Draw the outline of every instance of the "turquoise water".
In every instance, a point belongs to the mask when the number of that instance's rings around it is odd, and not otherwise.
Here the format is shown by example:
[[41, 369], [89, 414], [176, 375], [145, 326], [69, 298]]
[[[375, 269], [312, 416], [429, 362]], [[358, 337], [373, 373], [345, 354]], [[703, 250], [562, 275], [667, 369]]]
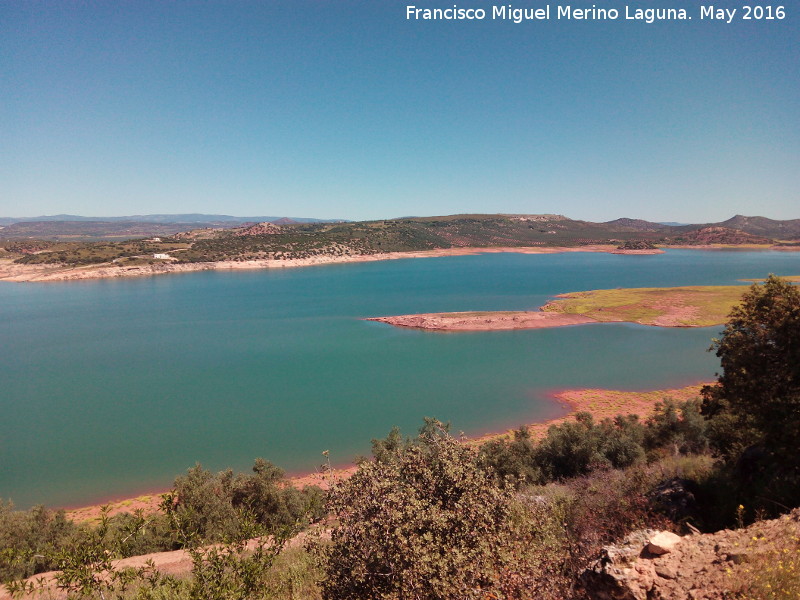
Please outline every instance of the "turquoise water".
[[198, 461], [211, 469], [248, 469], [259, 455], [291, 471], [314, 470], [326, 448], [335, 462], [344, 463], [369, 452], [369, 438], [384, 436], [394, 424], [412, 434], [426, 415], [453, 422], [453, 430], [476, 434], [559, 414], [546, 393], [559, 388], [601, 387], [632, 389], [673, 387], [714, 377], [719, 362], [706, 349], [721, 327], [685, 330], [621, 324], [602, 324], [534, 331], [443, 334], [397, 329], [361, 317], [439, 311], [533, 309], [561, 292], [598, 288], [722, 284], [768, 274], [800, 274], [800, 253], [671, 251], [664, 255], [632, 256], [582, 253], [549, 255], [508, 254], [404, 260], [269, 271], [203, 272], [146, 278], [39, 284], [0, 284], [0, 498], [11, 498], [20, 508], [36, 503], [64, 506], [170, 486], [173, 477]]

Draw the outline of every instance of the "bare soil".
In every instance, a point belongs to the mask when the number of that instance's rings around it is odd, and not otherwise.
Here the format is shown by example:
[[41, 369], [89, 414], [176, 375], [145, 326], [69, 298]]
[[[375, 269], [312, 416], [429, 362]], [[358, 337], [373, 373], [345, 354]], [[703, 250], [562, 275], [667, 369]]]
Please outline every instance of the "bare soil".
[[530, 329], [545, 328], [596, 323], [595, 319], [581, 315], [533, 311], [511, 311], [507, 312], [480, 312], [433, 313], [369, 318], [365, 320], [387, 323], [394, 326], [401, 327], [442, 331], [476, 331]]

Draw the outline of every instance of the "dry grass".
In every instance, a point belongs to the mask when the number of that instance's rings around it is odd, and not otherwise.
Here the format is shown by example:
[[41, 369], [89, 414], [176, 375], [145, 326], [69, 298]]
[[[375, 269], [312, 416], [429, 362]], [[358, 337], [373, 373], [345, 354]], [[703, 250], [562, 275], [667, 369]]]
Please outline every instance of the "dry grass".
[[[742, 548], [741, 555], [743, 559], [740, 564], [727, 569], [729, 580], [730, 597], [739, 600], [795, 600], [800, 597], [800, 529], [788, 514], [778, 520], [757, 523], [749, 528], [749, 537], [738, 544]], [[759, 531], [759, 527], [763, 523], [766, 531]]]
[[72, 509], [66, 511], [66, 517], [80, 523], [96, 524], [100, 522], [101, 508], [106, 505], [109, 507], [108, 515], [111, 516], [121, 513], [130, 512], [140, 509], [146, 514], [150, 514], [157, 512], [162, 500], [160, 493], [142, 495], [134, 498], [112, 501], [105, 504], [100, 504]]
[[688, 327], [712, 326], [724, 323], [732, 308], [739, 303], [742, 295], [748, 288], [744, 286], [694, 286], [669, 288], [638, 288], [588, 291], [564, 294], [541, 308], [545, 311], [584, 315], [601, 322], [632, 322], [650, 325]]

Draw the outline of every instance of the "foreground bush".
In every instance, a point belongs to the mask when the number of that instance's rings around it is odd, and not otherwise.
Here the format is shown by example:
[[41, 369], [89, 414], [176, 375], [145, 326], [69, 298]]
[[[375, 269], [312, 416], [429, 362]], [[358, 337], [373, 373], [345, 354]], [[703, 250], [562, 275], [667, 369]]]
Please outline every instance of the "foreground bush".
[[0, 501], [0, 582], [26, 577], [52, 569], [57, 565], [53, 556], [57, 551], [71, 543], [80, 533], [81, 529], [65, 517], [64, 511], [51, 511], [39, 506], [26, 511], [15, 511], [12, 504]]
[[502, 574], [509, 566], [512, 542], [508, 525], [511, 512], [511, 491], [499, 485], [481, 466], [475, 451], [449, 436], [441, 424], [430, 422], [414, 443], [391, 443], [383, 445], [379, 460], [363, 461], [355, 474], [331, 492], [329, 507], [337, 521], [330, 544], [321, 548], [326, 577], [323, 583], [323, 597], [337, 600], [360, 599], [429, 598], [434, 599], [486, 597], [487, 590], [498, 588]]
[[[15, 511], [10, 503], [0, 502], [0, 583], [8, 583], [17, 591], [29, 591], [30, 586], [20, 580], [46, 571], [59, 570], [58, 585], [72, 597], [121, 594], [134, 584], [148, 597], [174, 597], [173, 590], [181, 589], [191, 598], [260, 597], [270, 586], [268, 571], [287, 538], [322, 515], [322, 491], [315, 486], [298, 490], [288, 484], [281, 469], [262, 459], [256, 459], [252, 474], [235, 474], [229, 470], [214, 474], [197, 465], [176, 479], [174, 490], [165, 496], [161, 513], [150, 515], [124, 513], [109, 517], [104, 509], [99, 526], [79, 525], [65, 518], [64, 511], [53, 512], [39, 506], [27, 511]], [[194, 563], [193, 578], [188, 582], [178, 582], [172, 578], [161, 578], [148, 569], [120, 572], [114, 565], [114, 559], [179, 548], [187, 549]], [[245, 547], [245, 540], [256, 537], [262, 540]], [[216, 546], [207, 546], [211, 542], [222, 543]]]

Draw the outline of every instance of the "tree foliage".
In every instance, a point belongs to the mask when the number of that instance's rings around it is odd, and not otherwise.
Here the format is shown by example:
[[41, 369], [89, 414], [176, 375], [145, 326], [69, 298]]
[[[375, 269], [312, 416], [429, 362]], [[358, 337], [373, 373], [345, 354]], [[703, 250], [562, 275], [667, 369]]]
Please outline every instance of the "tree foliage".
[[532, 439], [529, 429], [523, 426], [513, 432], [512, 440], [498, 439], [492, 440], [482, 445], [480, 451], [487, 467], [502, 481], [511, 481], [521, 484], [540, 484], [544, 479], [537, 457], [537, 443]]
[[700, 413], [700, 400], [678, 402], [669, 397], [655, 405], [654, 414], [643, 423], [634, 415], [616, 417], [596, 422], [590, 413], [577, 413], [574, 420], [551, 426], [542, 440], [537, 443], [525, 426], [515, 430], [511, 439], [495, 439], [484, 444], [480, 451], [486, 465], [500, 481], [510, 481], [518, 486], [543, 484], [585, 475], [597, 469], [624, 468], [664, 454], [685, 454], [705, 451], [708, 446], [705, 421]]
[[326, 573], [323, 589], [324, 596], [331, 599], [468, 598], [499, 585], [509, 534], [506, 525], [510, 509], [511, 492], [496, 483], [481, 466], [477, 452], [451, 437], [440, 423], [429, 419], [416, 440], [406, 444], [395, 430], [384, 444], [376, 444], [378, 459], [361, 463], [357, 472], [331, 492], [329, 506], [337, 520], [330, 545], [321, 547]]
[[722, 372], [716, 385], [705, 387], [703, 391], [703, 412], [710, 420], [710, 436], [715, 449], [731, 464], [738, 462], [742, 482], [749, 486], [765, 485], [764, 495], [778, 494], [781, 503], [800, 503], [800, 459], [797, 454], [797, 443], [800, 438], [800, 289], [771, 274], [763, 285], [753, 285], [743, 297], [741, 305], [733, 309], [720, 339], [715, 341], [712, 347], [721, 361]]
[[[290, 536], [322, 514], [322, 491], [315, 486], [299, 490], [287, 484], [282, 470], [263, 459], [256, 459], [252, 474], [235, 474], [229, 470], [214, 474], [198, 464], [176, 479], [174, 489], [163, 497], [162, 512], [144, 517], [142, 513], [109, 515], [105, 506], [98, 525], [77, 524], [66, 519], [64, 511], [54, 512], [37, 506], [27, 511], [15, 511], [10, 503], [0, 502], [0, 581], [16, 592], [23, 593], [37, 589], [37, 582], [25, 578], [50, 570], [60, 570], [55, 577], [56, 585], [70, 598], [88, 597], [127, 598], [132, 585], [137, 587], [140, 598], [176, 597], [173, 592], [179, 589], [189, 598], [261, 598], [269, 587], [268, 570]], [[115, 561], [126, 556], [184, 548], [193, 560], [192, 579], [188, 582], [161, 575], [149, 565], [134, 569], [118, 569]]]
[[[743, 441], [753, 443], [763, 441], [770, 444], [781, 444], [789, 437], [796, 439], [797, 427], [800, 422], [800, 317], [800, 289], [771, 274], [762, 286], [755, 283], [743, 297], [741, 304], [733, 310], [721, 338], [715, 341], [712, 348], [721, 360], [722, 372], [716, 385], [704, 388], [703, 412], [710, 417], [727, 414], [749, 432], [750, 437]], [[729, 450], [723, 445], [719, 445], [722, 451]]]
[[701, 399], [693, 399], [680, 403], [670, 398], [666, 398], [661, 402], [656, 403], [653, 415], [647, 420], [644, 438], [644, 449], [651, 453], [659, 449], [668, 451], [673, 454], [680, 454], [703, 453], [708, 449], [709, 443], [707, 435], [707, 423], [701, 413]]
[[607, 419], [595, 424], [591, 413], [577, 413], [575, 421], [551, 427], [536, 452], [536, 459], [545, 479], [552, 480], [578, 476], [588, 473], [592, 468], [605, 467], [624, 468], [644, 459], [644, 453], [642, 445], [643, 430], [637, 416], [618, 416], [613, 420]]
[[80, 533], [79, 528], [71, 521], [67, 520], [64, 511], [50, 511], [41, 506], [36, 506], [26, 511], [15, 511], [12, 503], [0, 501], [0, 582], [5, 582], [17, 578], [26, 577], [55, 568], [57, 563], [53, 556], [56, 552], [70, 543]]
[[257, 523], [271, 531], [294, 526], [298, 520], [315, 519], [322, 515], [322, 491], [313, 485], [299, 490], [286, 484], [284, 471], [268, 461], [260, 458], [255, 461], [251, 474], [235, 474], [230, 470], [214, 473], [205, 469], [199, 464], [188, 470], [186, 475], [176, 477], [173, 497], [175, 505], [173, 509], [175, 518], [180, 521], [182, 530], [203, 542], [224, 540], [235, 536], [241, 527], [240, 518], [244, 512]]

